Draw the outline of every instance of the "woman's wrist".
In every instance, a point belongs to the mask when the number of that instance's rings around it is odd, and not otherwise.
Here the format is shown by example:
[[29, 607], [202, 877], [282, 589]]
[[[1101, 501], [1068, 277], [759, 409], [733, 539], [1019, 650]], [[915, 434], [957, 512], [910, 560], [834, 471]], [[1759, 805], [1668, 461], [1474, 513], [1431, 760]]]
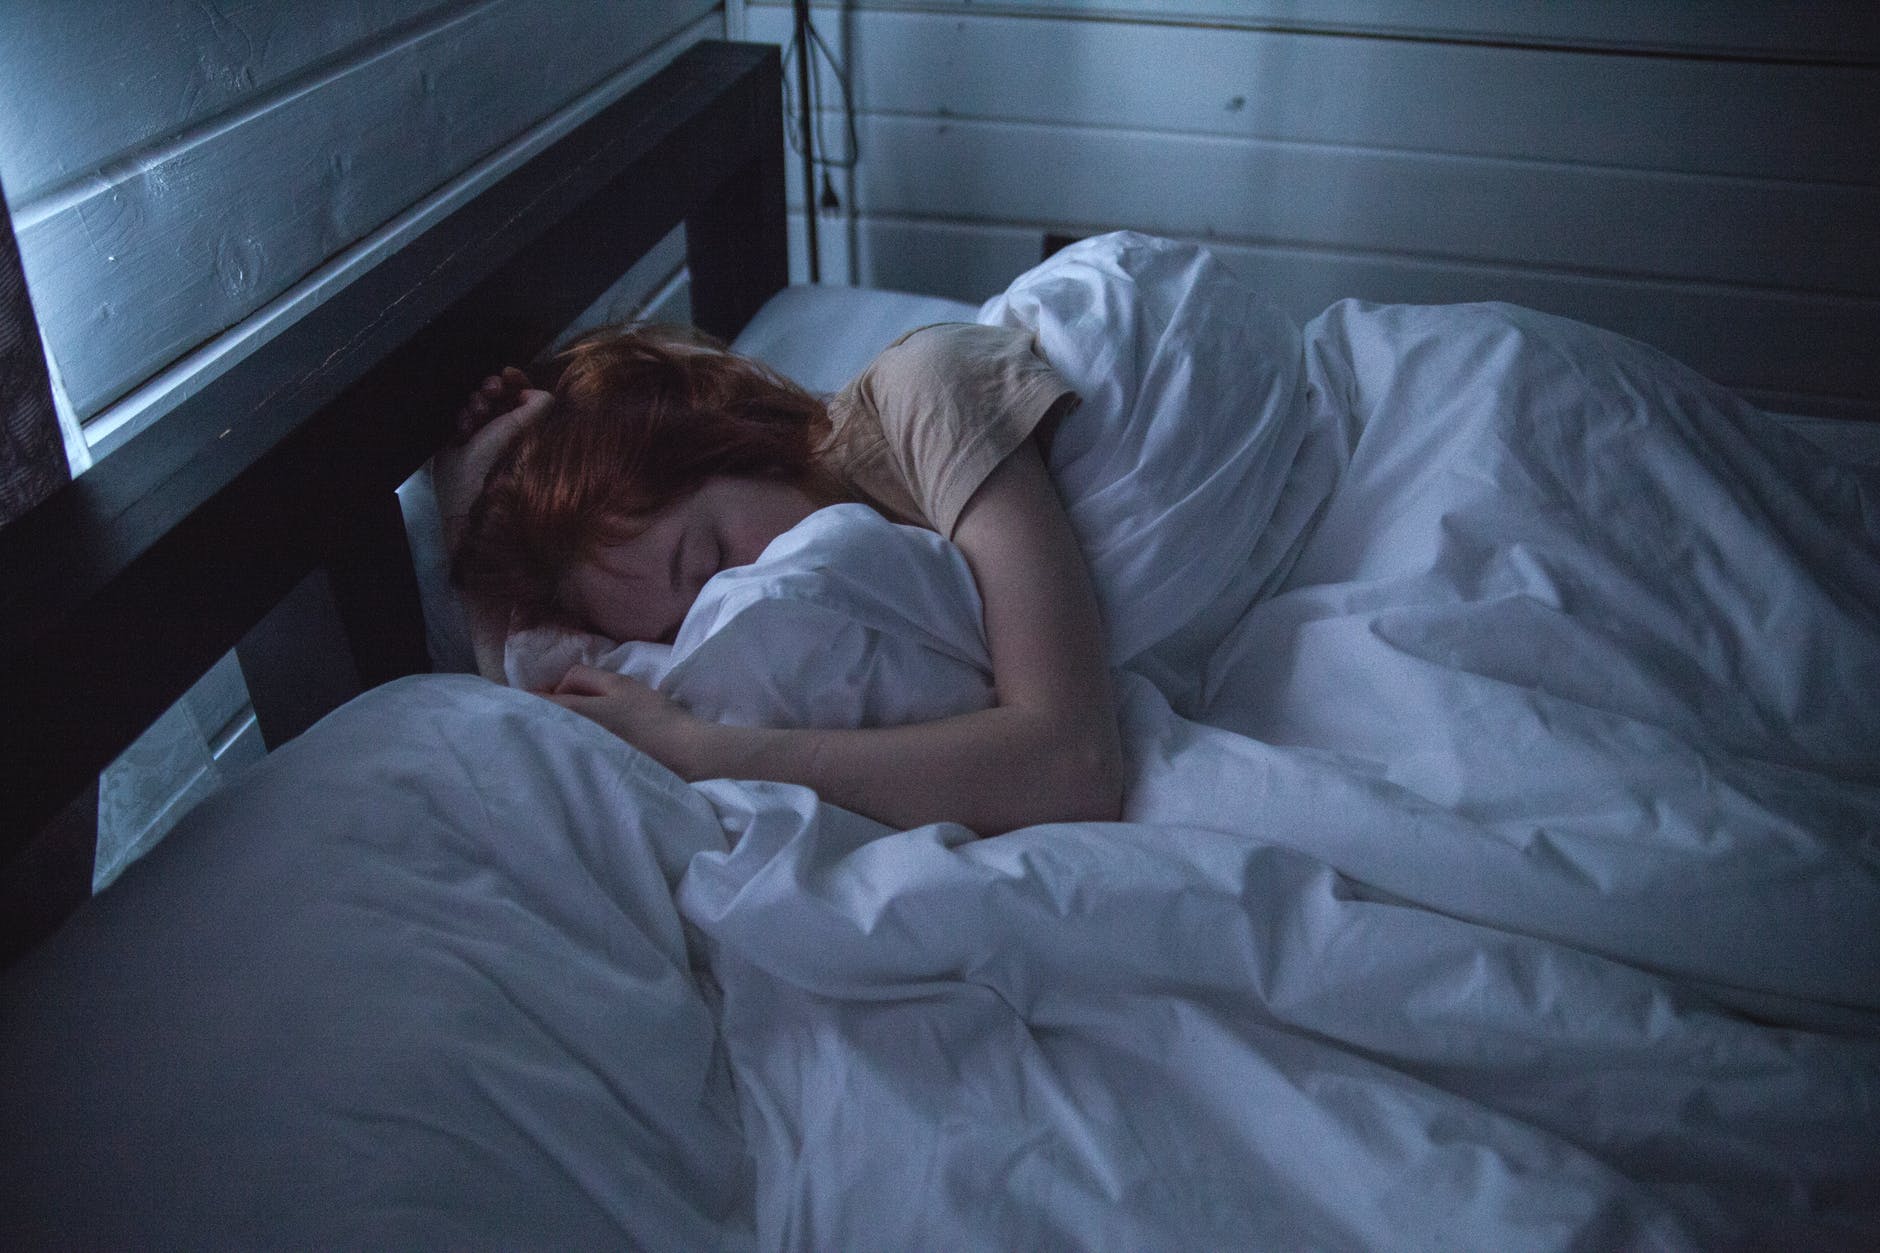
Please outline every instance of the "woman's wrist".
[[739, 774], [734, 765], [741, 733], [750, 729], [728, 726], [689, 714], [674, 725], [669, 747], [672, 755], [667, 764], [688, 783], [712, 778], [735, 777]]
[[716, 778], [777, 780], [815, 787], [827, 786], [830, 781], [815, 776], [819, 753], [816, 742], [826, 733], [814, 730], [769, 728], [722, 724], [688, 714], [675, 736], [675, 761], [667, 763], [689, 783]]

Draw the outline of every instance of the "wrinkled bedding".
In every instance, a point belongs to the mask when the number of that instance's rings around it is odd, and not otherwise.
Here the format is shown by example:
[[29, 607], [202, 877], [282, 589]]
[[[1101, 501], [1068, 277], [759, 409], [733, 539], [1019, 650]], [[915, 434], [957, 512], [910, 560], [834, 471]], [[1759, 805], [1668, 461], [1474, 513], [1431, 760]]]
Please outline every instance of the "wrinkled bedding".
[[[203, 810], [0, 985], [9, 1174], [23, 1185], [0, 1230], [99, 1238], [226, 1231], [236, 1243], [323, 1243], [394, 1230], [408, 1243], [907, 1248], [1871, 1248], [1880, 1238], [1880, 482], [1829, 462], [1725, 393], [1637, 343], [1511, 306], [1378, 307], [1346, 302], [1296, 329], [1193, 248], [1114, 235], [1068, 248], [986, 307], [981, 318], [1027, 326], [1085, 397], [1051, 454], [1109, 617], [1130, 783], [1126, 822], [1041, 825], [985, 842], [946, 824], [897, 833], [786, 785], [720, 779], [691, 788], [581, 719], [520, 691], [449, 677], [404, 680], [353, 702]], [[752, 566], [715, 578], [671, 649], [544, 639], [510, 654], [525, 683], [578, 656], [640, 675], [710, 716], [781, 725], [865, 725], [982, 706], [990, 696], [971, 575], [939, 539], [846, 506], [817, 513]], [[96, 1144], [161, 1143], [186, 1126], [190, 1148], [153, 1166]], [[90, 1151], [116, 1205], [68, 1164]]]
[[[1880, 1235], [1880, 709], [1880, 585], [1874, 479], [1840, 471], [1711, 384], [1636, 343], [1515, 307], [1374, 308], [1348, 302], [1303, 329], [1303, 374], [1280, 482], [1252, 477], [1221, 499], [1293, 525], [1251, 539], [1258, 595], [1209, 646], [1199, 680], [1175, 681], [1152, 654], [1118, 673], [1131, 780], [1126, 824], [1045, 826], [980, 844], [946, 827], [891, 834], [788, 790], [718, 782], [703, 789], [742, 840], [694, 861], [680, 890], [681, 910], [707, 938], [758, 1175], [758, 1231], [810, 1248], [869, 1231], [890, 1248], [949, 1232], [983, 1247], [1864, 1247]], [[1114, 289], [1132, 240], [1078, 274], [1021, 278], [1014, 292], [1047, 290], [1034, 317], [1087, 327], [1088, 287]], [[1166, 350], [1180, 313], [1130, 337]], [[1177, 533], [1234, 536], [1227, 518]]]

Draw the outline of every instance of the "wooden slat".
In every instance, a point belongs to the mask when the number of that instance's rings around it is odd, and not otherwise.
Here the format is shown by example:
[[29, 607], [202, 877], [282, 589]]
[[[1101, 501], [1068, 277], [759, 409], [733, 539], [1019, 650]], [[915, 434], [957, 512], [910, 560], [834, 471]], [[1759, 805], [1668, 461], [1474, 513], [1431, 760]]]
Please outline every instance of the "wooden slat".
[[[388, 493], [428, 456], [457, 402], [492, 361], [529, 359], [638, 255], [698, 207], [724, 199], [724, 184], [780, 142], [780, 73], [774, 48], [705, 43], [404, 247], [115, 455], [0, 533], [0, 703], [0, 756], [9, 772], [0, 854], [17, 847], [309, 571], [331, 562], [346, 519]], [[696, 299], [741, 308], [753, 293], [700, 291], [708, 277], [739, 267], [730, 261], [693, 278]], [[746, 264], [753, 273], [775, 273], [782, 261], [759, 253]]]
[[687, 254], [692, 283], [690, 305], [694, 324], [729, 343], [768, 298], [788, 283], [784, 211], [785, 164], [780, 144], [753, 153], [736, 174], [693, 208], [686, 218]]
[[[1459, 266], [1399, 257], [1367, 256], [1207, 241], [1235, 271], [1301, 322], [1338, 298], [1353, 297], [1382, 302], [1428, 303], [1503, 300], [1578, 318], [1643, 340], [1757, 401], [1786, 411], [1880, 420], [1880, 385], [1870, 344], [1880, 341], [1880, 302], [1813, 299], [1778, 293], [1725, 292], [1698, 286], [1543, 273], [1496, 266]], [[862, 271], [871, 284], [979, 301], [995, 293], [1039, 258], [1044, 229], [1006, 224], [977, 225], [916, 219], [867, 220], [860, 225]], [[1103, 227], [1084, 224], [1069, 231], [1080, 235]]]
[[536, 124], [318, 268], [239, 323], [198, 346], [86, 423], [85, 437], [98, 457], [109, 454], [180, 404], [390, 254], [656, 72], [681, 51], [702, 39], [718, 37], [722, 19], [716, 12], [682, 30], [649, 53], [628, 64], [555, 115]]
[[597, 300], [563, 331], [560, 342], [565, 343], [596, 327], [622, 322], [642, 316], [661, 290], [683, 274], [686, 262], [686, 240], [683, 226], [673, 230], [614, 282]]
[[[855, 8], [817, 10], [855, 80], [863, 157], [853, 183], [859, 281], [980, 300], [1032, 262], [1045, 231], [1081, 234], [1122, 227], [1213, 242], [1303, 320], [1337, 297], [1416, 301], [1509, 299], [1635, 334], [1756, 397], [1815, 414], [1880, 412], [1880, 251], [1880, 164], [1871, 154], [1880, 125], [1880, 66], [1859, 51], [1877, 12], [1868, 6], [1816, 9], [1805, 22], [1761, 6], [1705, 7], [1701, 22], [1683, 5], [1238, 4], [1131, 2], [912, 4], [864, 0]], [[753, 36], [787, 39], [787, 8], [758, 3], [745, 16]]]
[[1596, 273], [1852, 293], [1880, 293], [1880, 251], [1871, 246], [1880, 224], [1880, 189], [1720, 179], [1428, 154], [1248, 140], [1234, 141], [1148, 132], [895, 117], [865, 117], [859, 129], [868, 158], [858, 181], [858, 210], [865, 214], [1021, 222], [1129, 222], [1164, 234], [1384, 252]]
[[[1773, 4], [1763, 0], [1577, 0], [1572, 4], [1547, 0], [1337, 0], [855, 0], [857, 9], [922, 10], [954, 16], [1009, 15], [1115, 19], [1348, 34], [1405, 39], [1428, 39], [1610, 49], [1639, 52], [1872, 64], [1880, 61], [1880, 16], [1868, 0], [1822, 0], [1807, 4]], [[781, 0], [754, 0], [751, 11], [778, 6]]]
[[[1633, 57], [1458, 43], [1417, 42], [1134, 23], [949, 16], [925, 12], [819, 10], [818, 27], [853, 71], [855, 98], [862, 111], [978, 120], [1021, 121], [1608, 166], [1875, 186], [1880, 180], [1874, 145], [1880, 134], [1880, 70], [1785, 64]], [[765, 7], [749, 13], [750, 37], [783, 44], [790, 38], [789, 10]], [[835, 101], [833, 82], [825, 82], [825, 104]]]
[[389, 48], [370, 44], [364, 57], [286, 84], [230, 117], [218, 117], [56, 194], [18, 204], [19, 232], [29, 278], [72, 405], [86, 418], [178, 356], [244, 317], [507, 139], [708, 11], [711, 0], [673, 0], [655, 10], [540, 0], [497, 0], [414, 28]]
[[359, 669], [348, 651], [345, 625], [336, 605], [330, 574], [324, 569], [315, 569], [239, 640], [235, 650], [255, 711], [257, 728], [269, 752], [295, 737], [364, 688]]
[[279, 91], [318, 71], [396, 44], [458, 5], [454, 0], [305, 0], [292, 4], [152, 4], [147, 0], [87, 0], [81, 13], [66, 5], [14, 3], [0, 6], [0, 73], [11, 108], [0, 109], [0, 153], [14, 206], [31, 201], [63, 184]]
[[99, 784], [95, 778], [5, 865], [5, 874], [0, 876], [0, 970], [54, 929], [91, 891], [97, 835]]

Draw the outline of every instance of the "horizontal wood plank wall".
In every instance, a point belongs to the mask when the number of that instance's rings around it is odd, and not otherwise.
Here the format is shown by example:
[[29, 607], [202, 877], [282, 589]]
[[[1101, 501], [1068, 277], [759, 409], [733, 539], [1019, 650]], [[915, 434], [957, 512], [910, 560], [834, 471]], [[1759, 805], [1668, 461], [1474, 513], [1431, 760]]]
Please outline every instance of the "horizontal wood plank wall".
[[[1208, 241], [1244, 275], [1302, 320], [1340, 296], [1415, 302], [1503, 299], [1560, 312], [1643, 338], [1774, 409], [1880, 418], [1880, 193], [1880, 21], [1871, 5], [1820, 5], [1804, 20], [1775, 3], [1692, 6], [1680, 3], [1529, 4], [1195, 0], [1048, 0], [977, 3], [867, 0], [818, 12], [818, 25], [853, 71], [862, 159], [845, 192], [853, 223], [824, 222], [824, 235], [850, 241], [859, 282], [982, 299], [1036, 260], [1044, 233], [1084, 234], [1122, 227]], [[789, 7], [758, 2], [744, 14], [750, 37], [788, 41]]]
[[150, 5], [139, 0], [112, 0], [50, 15], [40, 6], [5, 6], [0, 40], [0, 158], [33, 294], [73, 410], [86, 419], [180, 356], [243, 319], [500, 145], [720, 7], [715, 0], [672, 0], [630, 6], [591, 0], [375, 0], [324, 0], [292, 5]]
[[1178, 22], [1207, 25], [1233, 25], [1425, 39], [1456, 39], [1713, 55], [1794, 56], [1833, 60], [1855, 55], [1871, 56], [1880, 46], [1880, 20], [1869, 0], [1809, 0], [1801, 5], [1769, 0], [1438, 0], [866, 0], [866, 8], [921, 10], [967, 8], [976, 13]]

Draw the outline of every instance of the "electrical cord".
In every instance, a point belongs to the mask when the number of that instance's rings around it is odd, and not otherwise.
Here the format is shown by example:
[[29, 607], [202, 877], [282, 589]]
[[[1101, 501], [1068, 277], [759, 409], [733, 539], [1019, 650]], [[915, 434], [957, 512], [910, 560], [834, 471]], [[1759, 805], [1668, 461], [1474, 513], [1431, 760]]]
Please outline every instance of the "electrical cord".
[[[796, 25], [783, 57], [786, 75], [786, 134], [793, 151], [802, 156], [806, 140], [810, 146], [810, 164], [820, 175], [820, 191], [806, 190], [806, 195], [814, 195], [820, 212], [835, 213], [843, 207], [830, 172], [854, 169], [859, 159], [859, 142], [852, 86], [848, 72], [814, 22], [805, 3], [798, 6]], [[842, 130], [841, 156], [822, 155], [831, 149], [823, 132], [827, 115], [823, 93], [824, 74], [815, 67], [819, 58], [839, 88]], [[800, 107], [793, 103], [802, 97], [790, 80], [806, 59], [812, 67], [809, 75], [811, 126], [804, 126]], [[809, 48], [809, 57], [802, 56], [803, 47]]]

